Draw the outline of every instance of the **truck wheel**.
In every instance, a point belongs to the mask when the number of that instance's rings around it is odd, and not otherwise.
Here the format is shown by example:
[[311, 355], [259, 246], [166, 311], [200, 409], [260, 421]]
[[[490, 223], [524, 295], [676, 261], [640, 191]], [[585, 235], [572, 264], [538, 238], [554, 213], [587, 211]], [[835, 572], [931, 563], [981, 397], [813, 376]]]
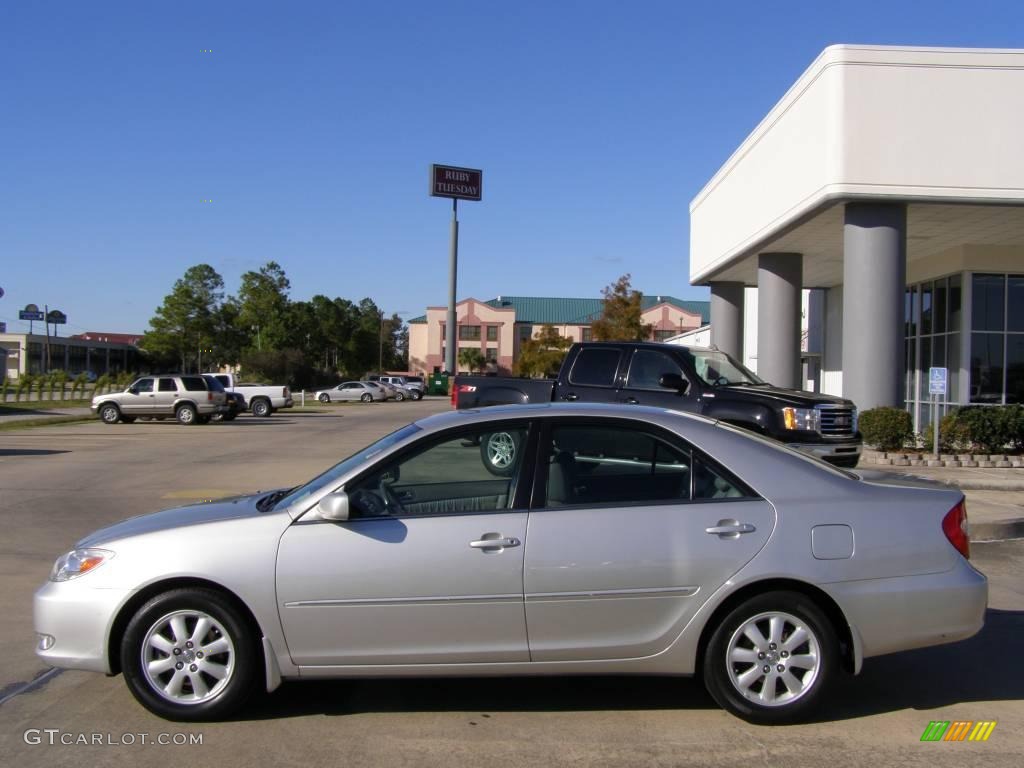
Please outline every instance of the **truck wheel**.
[[481, 457], [485, 467], [492, 474], [503, 477], [511, 476], [515, 470], [520, 438], [509, 432], [502, 431], [483, 435], [480, 442]]
[[121, 416], [120, 410], [116, 404], [110, 403], [105, 403], [99, 410], [100, 419], [107, 424], [115, 424], [120, 420]]
[[191, 425], [197, 422], [197, 413], [195, 407], [189, 404], [183, 404], [176, 409], [175, 416], [178, 422], [183, 425]]
[[272, 412], [270, 402], [263, 398], [259, 398], [252, 402], [251, 407], [253, 415], [259, 417], [269, 417]]

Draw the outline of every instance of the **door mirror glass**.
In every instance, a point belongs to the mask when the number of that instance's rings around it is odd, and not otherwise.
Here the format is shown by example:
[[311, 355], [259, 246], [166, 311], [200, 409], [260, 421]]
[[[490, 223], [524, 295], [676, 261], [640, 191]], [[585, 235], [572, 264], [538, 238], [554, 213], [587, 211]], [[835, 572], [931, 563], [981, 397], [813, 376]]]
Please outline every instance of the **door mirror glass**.
[[139, 390], [133, 385], [128, 388], [127, 392], [131, 394], [135, 395], [139, 394]]
[[679, 374], [667, 373], [660, 376], [659, 381], [659, 385], [664, 388], [677, 390], [681, 395], [686, 393], [689, 387], [689, 382], [681, 377]]
[[339, 522], [343, 522], [349, 520], [349, 496], [343, 491], [336, 491], [322, 498], [319, 502], [317, 507], [319, 514], [322, 519]]

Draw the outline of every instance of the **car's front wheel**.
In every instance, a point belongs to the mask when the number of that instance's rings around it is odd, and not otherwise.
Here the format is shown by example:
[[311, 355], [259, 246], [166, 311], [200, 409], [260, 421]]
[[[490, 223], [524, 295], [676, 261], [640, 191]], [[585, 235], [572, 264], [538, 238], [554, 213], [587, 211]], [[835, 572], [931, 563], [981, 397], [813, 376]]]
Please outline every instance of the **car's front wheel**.
[[159, 716], [173, 720], [209, 720], [223, 718], [239, 708], [255, 690], [259, 657], [255, 636], [238, 608], [221, 593], [203, 589], [175, 589], [156, 596], [143, 605], [130, 620], [121, 643], [120, 658], [125, 680], [131, 692], [142, 705]]
[[372, 394], [368, 393], [364, 393], [359, 399], [363, 402], [370, 402], [374, 399], [373, 398]]
[[100, 407], [99, 412], [100, 419], [107, 424], [115, 424], [121, 419], [121, 412], [117, 405], [110, 403], [106, 403]]
[[731, 611], [713, 632], [704, 655], [703, 666], [704, 682], [712, 696], [724, 709], [750, 722], [762, 724], [779, 724], [797, 722], [818, 708], [839, 667], [839, 645], [833, 625], [817, 605], [805, 595], [795, 592], [777, 591], [754, 596]]
[[326, 404], [330, 403], [330, 397], [327, 393], [323, 393], [317, 398], [321, 403]]

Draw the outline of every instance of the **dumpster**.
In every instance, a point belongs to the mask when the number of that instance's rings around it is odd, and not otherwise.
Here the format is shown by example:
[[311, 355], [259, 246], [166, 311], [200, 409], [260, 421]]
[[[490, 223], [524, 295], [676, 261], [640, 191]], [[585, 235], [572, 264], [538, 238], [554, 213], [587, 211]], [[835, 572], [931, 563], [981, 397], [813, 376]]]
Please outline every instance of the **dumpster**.
[[427, 395], [439, 395], [446, 396], [448, 393], [448, 383], [449, 375], [441, 373], [430, 374], [428, 381]]

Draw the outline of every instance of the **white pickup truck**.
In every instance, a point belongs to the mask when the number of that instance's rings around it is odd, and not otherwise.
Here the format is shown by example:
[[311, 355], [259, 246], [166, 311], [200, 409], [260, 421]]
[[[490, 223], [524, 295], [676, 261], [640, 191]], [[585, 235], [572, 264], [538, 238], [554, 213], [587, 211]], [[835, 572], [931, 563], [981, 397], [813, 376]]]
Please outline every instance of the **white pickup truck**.
[[224, 387], [226, 391], [240, 393], [244, 399], [246, 409], [255, 416], [268, 417], [276, 411], [282, 408], [291, 408], [294, 404], [292, 396], [288, 387], [279, 385], [265, 385], [242, 383], [238, 382], [233, 374], [211, 372], [207, 374], [215, 377]]

